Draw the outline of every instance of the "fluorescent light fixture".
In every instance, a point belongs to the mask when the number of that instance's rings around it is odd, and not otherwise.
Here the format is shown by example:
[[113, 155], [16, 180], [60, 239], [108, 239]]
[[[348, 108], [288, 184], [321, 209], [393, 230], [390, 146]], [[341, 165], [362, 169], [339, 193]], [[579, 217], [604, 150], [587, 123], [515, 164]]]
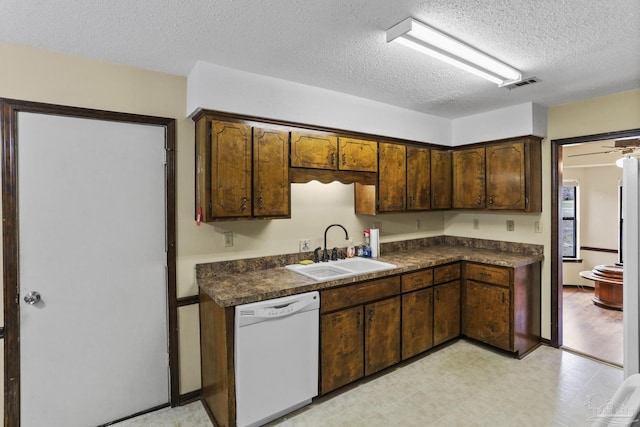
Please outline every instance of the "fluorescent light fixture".
[[451, 37], [412, 18], [408, 18], [387, 30], [387, 42], [396, 42], [438, 59], [486, 79], [501, 86], [517, 82], [522, 79], [521, 72], [516, 69], [497, 60]]

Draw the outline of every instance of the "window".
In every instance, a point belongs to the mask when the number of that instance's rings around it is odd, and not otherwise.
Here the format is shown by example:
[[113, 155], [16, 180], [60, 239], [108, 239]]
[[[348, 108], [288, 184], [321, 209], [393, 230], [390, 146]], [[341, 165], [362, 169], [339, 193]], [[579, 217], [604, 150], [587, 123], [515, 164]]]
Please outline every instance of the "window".
[[562, 210], [562, 254], [564, 258], [577, 258], [577, 185], [572, 183], [570, 184], [565, 183], [562, 189], [561, 212]]

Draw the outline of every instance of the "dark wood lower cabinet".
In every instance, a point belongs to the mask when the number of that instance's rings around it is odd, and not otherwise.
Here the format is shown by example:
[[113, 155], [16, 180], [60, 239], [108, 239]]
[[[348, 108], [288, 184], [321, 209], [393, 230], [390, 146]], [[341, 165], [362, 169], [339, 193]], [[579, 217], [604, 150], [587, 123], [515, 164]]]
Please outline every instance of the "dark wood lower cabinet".
[[513, 353], [520, 358], [538, 346], [540, 342], [541, 313], [540, 267], [540, 262], [512, 268], [465, 262], [465, 282], [463, 292], [463, 335]]
[[510, 338], [510, 292], [509, 288], [467, 280], [465, 304], [467, 322], [465, 334], [470, 337], [505, 350], [511, 351]]
[[451, 282], [435, 286], [433, 291], [434, 293], [434, 305], [433, 310], [434, 314], [433, 327], [433, 344], [438, 345], [459, 336], [461, 330], [460, 303], [461, 287], [459, 279]]
[[364, 366], [363, 305], [323, 315], [320, 319], [320, 338], [322, 345], [320, 356], [320, 364], [321, 376], [320, 393], [324, 394], [356, 380], [362, 377], [364, 373]]
[[386, 278], [364, 282], [322, 291], [320, 298], [321, 309], [320, 322], [320, 394], [325, 394], [360, 378], [379, 371], [400, 361], [400, 329], [401, 315], [400, 276], [392, 276]]
[[396, 297], [365, 305], [365, 314], [366, 318], [364, 347], [365, 351], [365, 375], [369, 375], [395, 364], [400, 361], [400, 340], [401, 300], [399, 295]]
[[402, 295], [402, 359], [404, 360], [430, 349], [433, 345], [433, 288], [427, 288]]

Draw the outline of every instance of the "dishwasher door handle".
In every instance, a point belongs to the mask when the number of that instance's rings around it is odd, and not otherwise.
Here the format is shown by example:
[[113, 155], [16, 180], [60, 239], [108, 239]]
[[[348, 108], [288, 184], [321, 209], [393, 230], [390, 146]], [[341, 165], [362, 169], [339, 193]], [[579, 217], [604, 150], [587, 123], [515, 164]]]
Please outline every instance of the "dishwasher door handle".
[[289, 303], [256, 308], [252, 310], [241, 311], [239, 315], [244, 318], [255, 318], [270, 319], [288, 316], [298, 312], [304, 309], [308, 306], [315, 303], [315, 300], [302, 299], [300, 300], [296, 300]]

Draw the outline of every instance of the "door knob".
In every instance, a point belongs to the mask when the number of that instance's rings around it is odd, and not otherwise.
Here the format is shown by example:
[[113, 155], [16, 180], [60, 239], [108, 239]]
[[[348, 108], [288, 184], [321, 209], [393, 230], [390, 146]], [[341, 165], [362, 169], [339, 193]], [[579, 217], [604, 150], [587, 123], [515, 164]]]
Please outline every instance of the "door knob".
[[30, 291], [32, 292], [28, 292], [24, 297], [24, 300], [27, 304], [32, 305], [34, 305], [41, 301], [41, 296], [39, 292], [35, 291]]

